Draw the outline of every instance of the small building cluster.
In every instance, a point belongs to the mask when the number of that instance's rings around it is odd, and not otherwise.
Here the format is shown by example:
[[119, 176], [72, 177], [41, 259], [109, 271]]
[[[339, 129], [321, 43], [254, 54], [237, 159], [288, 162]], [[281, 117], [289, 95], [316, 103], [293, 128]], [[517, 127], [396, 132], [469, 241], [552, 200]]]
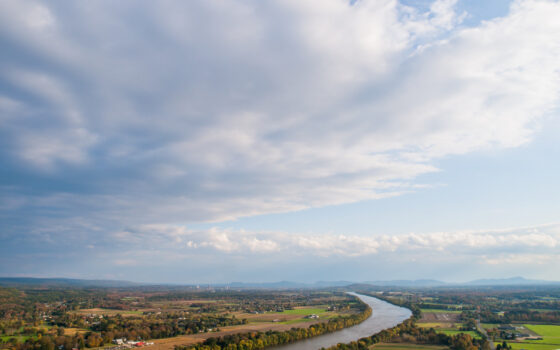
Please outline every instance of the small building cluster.
[[128, 340], [128, 342], [126, 338], [120, 338], [118, 339], [114, 339], [112, 342], [118, 346], [112, 349], [129, 349], [134, 347], [138, 347], [149, 346], [154, 344], [153, 342], [135, 341]]

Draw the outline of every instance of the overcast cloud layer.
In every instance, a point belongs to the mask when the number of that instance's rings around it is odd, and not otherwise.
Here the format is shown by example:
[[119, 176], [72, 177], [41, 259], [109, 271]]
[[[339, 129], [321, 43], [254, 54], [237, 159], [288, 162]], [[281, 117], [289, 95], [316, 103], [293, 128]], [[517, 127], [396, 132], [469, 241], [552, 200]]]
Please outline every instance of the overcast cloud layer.
[[433, 163], [442, 157], [515, 147], [531, 142], [542, 124], [558, 106], [560, 91], [560, 5], [559, 1], [514, 0], [507, 15], [469, 27], [461, 23], [469, 14], [456, 10], [456, 0], [437, 0], [425, 11], [390, 0], [362, 0], [351, 4], [342, 0], [285, 1], [123, 1], [69, 2], [0, 1], [0, 159], [2, 163], [0, 195], [0, 238], [12, 247], [22, 247], [29, 242], [72, 242], [83, 247], [99, 242], [106, 247], [119, 238], [157, 246], [169, 238], [178, 239], [185, 252], [168, 249], [181, 256], [198, 249], [212, 249], [207, 254], [290, 251], [321, 256], [363, 257], [398, 250], [444, 250], [460, 246], [485, 256], [484, 249], [513, 248], [508, 254], [534, 254], [534, 247], [543, 247], [544, 259], [557, 258], [558, 232], [459, 232], [372, 238], [335, 234], [317, 237], [291, 233], [260, 234], [234, 231], [193, 232], [181, 225], [198, 222], [210, 222], [402, 195], [425, 186], [416, 177], [439, 170]]

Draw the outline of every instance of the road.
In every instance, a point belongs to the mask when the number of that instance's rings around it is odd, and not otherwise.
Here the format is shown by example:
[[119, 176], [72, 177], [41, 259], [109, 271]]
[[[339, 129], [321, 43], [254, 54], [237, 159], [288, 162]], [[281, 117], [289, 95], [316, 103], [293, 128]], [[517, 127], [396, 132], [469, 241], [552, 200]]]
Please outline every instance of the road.
[[491, 338], [488, 335], [486, 331], [482, 326], [480, 322], [480, 319], [477, 319], [476, 322], [476, 326], [478, 330], [481, 334], [485, 336], [488, 341], [490, 345], [491, 349], [495, 349], [495, 345]]

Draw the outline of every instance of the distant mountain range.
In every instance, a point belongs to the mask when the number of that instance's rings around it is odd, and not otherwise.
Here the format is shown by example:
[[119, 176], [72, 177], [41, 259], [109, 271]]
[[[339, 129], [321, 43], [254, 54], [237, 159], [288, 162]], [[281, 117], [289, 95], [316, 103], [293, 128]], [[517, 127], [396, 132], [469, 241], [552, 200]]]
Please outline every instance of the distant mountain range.
[[[480, 279], [463, 283], [451, 283], [430, 279], [408, 280], [368, 281], [358, 283], [349, 281], [320, 281], [312, 283], [307, 283], [287, 281], [260, 283], [239, 282], [216, 284], [209, 284], [200, 285], [201, 288], [207, 287], [222, 288], [226, 287], [242, 289], [249, 289], [253, 288], [266, 289], [285, 289], [318, 288], [343, 287], [354, 285], [364, 285], [384, 287], [392, 287], [415, 288], [427, 287], [494, 286], [521, 286], [536, 285], [540, 286], [549, 285], [556, 285], [560, 286], [560, 282], [530, 279], [519, 277], [513, 277], [504, 279]], [[195, 285], [179, 284], [170, 284], [140, 283], [127, 281], [111, 280], [92, 280], [60, 278], [39, 278], [17, 277], [0, 277], [0, 286], [7, 286], [11, 287], [22, 286], [69, 287], [86, 287], [119, 288], [149, 286], [195, 287]]]
[[141, 283], [137, 283], [128, 281], [110, 280], [92, 280], [80, 279], [58, 278], [40, 278], [18, 277], [0, 277], [0, 286], [28, 286], [63, 287], [103, 287], [107, 288], [130, 287], [144, 285]]
[[481, 286], [504, 285], [560, 285], [560, 282], [556, 281], [551, 281], [530, 279], [526, 279], [522, 277], [511, 277], [513, 278], [501, 279], [480, 279], [476, 280], [466, 283], [466, 285]]
[[269, 289], [278, 288], [315, 288], [338, 287], [343, 287], [348, 286], [354, 284], [354, 282], [344, 281], [320, 281], [312, 283], [306, 283], [286, 281], [279, 281], [281, 282], [263, 283], [257, 283], [235, 282], [227, 284], [223, 284], [223, 286], [228, 286], [232, 288], [271, 288]]
[[381, 281], [368, 281], [364, 283], [376, 286], [409, 287], [442, 287], [465, 286], [516, 286], [539, 285], [560, 285], [560, 281], [552, 281], [529, 279], [521, 277], [511, 277], [513, 278], [497, 279], [479, 279], [467, 282], [457, 283], [452, 283], [435, 280], [428, 280], [424, 279], [418, 280], [403, 280]]
[[400, 280], [378, 281], [367, 281], [362, 283], [377, 286], [387, 286], [410, 287], [435, 287], [448, 285], [448, 283], [436, 280], [426, 279], [422, 279], [418, 280]]

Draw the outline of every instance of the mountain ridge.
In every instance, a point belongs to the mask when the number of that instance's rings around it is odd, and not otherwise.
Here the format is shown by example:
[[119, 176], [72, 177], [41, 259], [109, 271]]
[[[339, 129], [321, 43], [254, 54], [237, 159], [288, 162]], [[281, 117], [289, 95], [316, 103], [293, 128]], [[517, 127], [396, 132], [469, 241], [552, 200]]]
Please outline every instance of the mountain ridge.
[[65, 287], [96, 287], [115, 288], [153, 286], [188, 287], [196, 287], [201, 286], [206, 287], [223, 288], [225, 287], [246, 289], [251, 288], [274, 289], [324, 288], [341, 287], [346, 287], [352, 285], [364, 285], [384, 287], [406, 287], [410, 288], [431, 287], [447, 287], [462, 286], [466, 287], [487, 286], [497, 286], [560, 285], [560, 281], [552, 281], [532, 279], [528, 279], [518, 276], [514, 277], [497, 279], [478, 279], [466, 282], [454, 283], [430, 279], [406, 280], [379, 280], [359, 282], [354, 282], [342, 280], [336, 281], [299, 282], [289, 281], [265, 282], [241, 282], [200, 284], [174, 283], [145, 283], [120, 280], [84, 279], [60, 278], [25, 277], [0, 277], [0, 286], [42, 286]]

